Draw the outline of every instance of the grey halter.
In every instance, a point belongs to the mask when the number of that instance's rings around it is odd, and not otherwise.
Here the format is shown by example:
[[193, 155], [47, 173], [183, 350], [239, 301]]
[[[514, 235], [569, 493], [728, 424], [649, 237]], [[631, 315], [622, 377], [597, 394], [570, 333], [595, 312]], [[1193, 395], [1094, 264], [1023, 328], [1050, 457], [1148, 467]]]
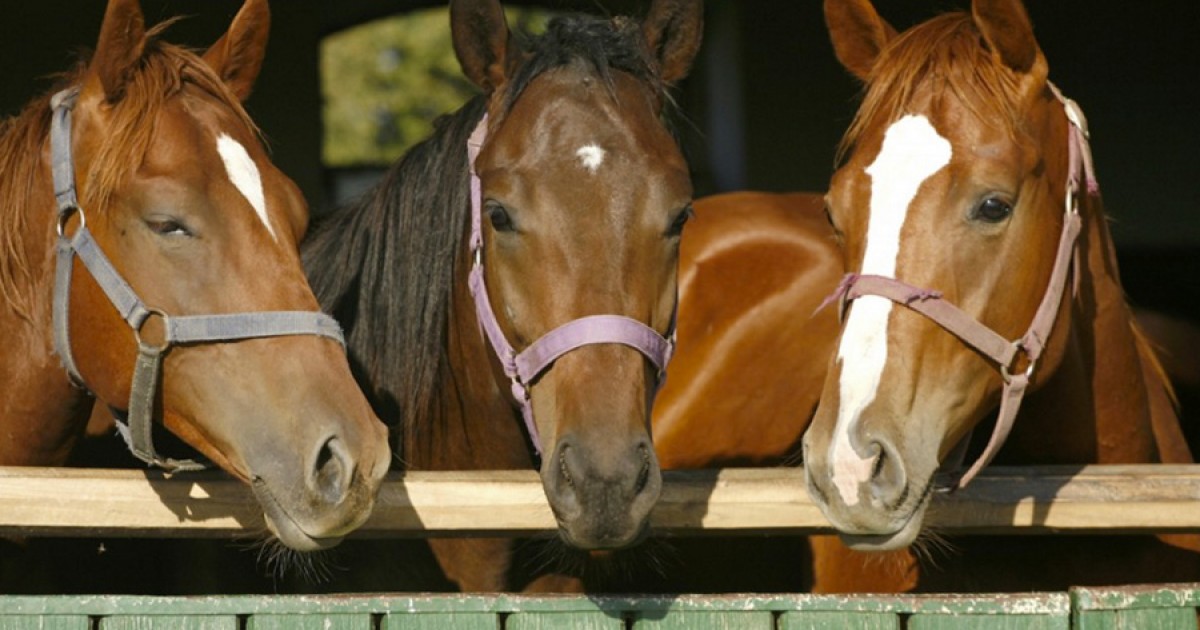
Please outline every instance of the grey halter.
[[[179, 460], [158, 456], [153, 445], [151, 430], [163, 356], [172, 346], [279, 336], [316, 335], [334, 339], [344, 346], [342, 331], [334, 319], [320, 312], [300, 311], [255, 312], [196, 316], [173, 316], [145, 304], [103, 253], [87, 228], [84, 211], [78, 204], [72, 154], [71, 117], [79, 92], [77, 87], [61, 91], [52, 97], [51, 157], [57, 212], [56, 274], [53, 301], [53, 324], [55, 349], [74, 384], [86, 390], [86, 384], [73, 359], [69, 334], [69, 302], [74, 256], [78, 257], [120, 315], [132, 330], [138, 345], [128, 408], [128, 426], [117, 420], [118, 429], [133, 455], [144, 462], [174, 472], [203, 469], [207, 465], [191, 460]], [[161, 319], [163, 338], [159, 345], [146, 342], [140, 333], [151, 316]], [[71, 236], [67, 232], [67, 223], [73, 214], [79, 215], [79, 226]]]

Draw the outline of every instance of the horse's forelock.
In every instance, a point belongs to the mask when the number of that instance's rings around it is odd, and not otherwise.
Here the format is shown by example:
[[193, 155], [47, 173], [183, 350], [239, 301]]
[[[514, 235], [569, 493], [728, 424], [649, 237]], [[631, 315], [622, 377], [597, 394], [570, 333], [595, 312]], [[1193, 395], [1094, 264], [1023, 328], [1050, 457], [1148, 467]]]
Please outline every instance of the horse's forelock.
[[665, 85], [659, 76], [646, 46], [640, 25], [634, 20], [622, 17], [607, 19], [584, 15], [568, 15], [552, 18], [544, 34], [534, 36], [524, 35], [526, 58], [513, 73], [505, 87], [504, 100], [505, 108], [509, 110], [533, 80], [550, 70], [578, 63], [599, 77], [611, 94], [615, 94], [611, 76], [613, 70], [622, 71], [647, 84], [657, 94], [665, 96]]
[[170, 99], [183, 93], [185, 84], [194, 86], [229, 110], [239, 125], [257, 135], [258, 129], [235, 96], [215, 72], [195, 52], [154, 38], [170, 23], [155, 27], [150, 31], [145, 54], [136, 72], [131, 75], [120, 100], [112, 109], [109, 125], [109, 137], [90, 166], [88, 189], [81, 191], [85, 208], [102, 213], [109, 205], [113, 195], [145, 158], [155, 131], [155, 124], [158, 114]]
[[892, 41], [879, 55], [869, 77], [863, 102], [840, 144], [836, 159], [841, 162], [857, 144], [867, 130], [879, 125], [886, 126], [907, 113], [919, 88], [933, 81], [939, 82], [940, 93], [952, 95], [981, 120], [1004, 125], [1007, 132], [1015, 137], [1020, 123], [1019, 95], [1017, 77], [1012, 70], [998, 62], [984, 45], [980, 33], [969, 13], [953, 12], [939, 16], [908, 30]]

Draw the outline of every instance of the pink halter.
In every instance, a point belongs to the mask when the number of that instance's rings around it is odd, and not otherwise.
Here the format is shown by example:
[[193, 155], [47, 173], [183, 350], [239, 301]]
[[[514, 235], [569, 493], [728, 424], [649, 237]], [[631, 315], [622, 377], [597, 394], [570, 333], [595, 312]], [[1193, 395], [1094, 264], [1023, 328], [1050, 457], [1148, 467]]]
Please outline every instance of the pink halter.
[[[1052, 331], [1065, 290], [1067, 277], [1075, 267], [1075, 281], [1079, 282], [1076, 244], [1081, 225], [1078, 203], [1082, 176], [1086, 185], [1085, 194], [1099, 194], [1089, 145], [1086, 119], [1077, 104], [1064, 96], [1053, 84], [1048, 84], [1055, 97], [1063, 104], [1070, 124], [1068, 177], [1063, 225], [1054, 265], [1045, 294], [1026, 333], [1016, 341], [1009, 341], [942, 298], [940, 291], [917, 288], [897, 279], [874, 275], [848, 274], [822, 307], [836, 299], [843, 310], [849, 302], [866, 295], [882, 297], [922, 314], [994, 362], [1004, 382], [999, 413], [993, 432], [983, 453], [953, 484], [952, 489], [963, 488], [994, 458], [1010, 432], [1038, 361]], [[1022, 353], [1028, 363], [1024, 371], [1012, 373]], [[960, 444], [954, 452], [965, 450], [965, 444]]]
[[471, 203], [471, 231], [469, 244], [474, 259], [469, 274], [469, 289], [475, 303], [478, 322], [511, 383], [512, 396], [521, 407], [523, 419], [534, 450], [541, 457], [542, 447], [539, 433], [533, 418], [529, 389], [529, 384], [547, 369], [559, 357], [582, 346], [609, 343], [622, 344], [638, 350], [655, 365], [661, 382], [674, 347], [674, 333], [669, 339], [643, 323], [627, 317], [615, 315], [593, 315], [580, 318], [557, 327], [536, 340], [521, 352], [516, 352], [504, 336], [490, 302], [486, 286], [483, 262], [482, 213], [482, 188], [474, 163], [486, 138], [488, 117], [485, 113], [468, 140], [468, 159], [470, 171]]

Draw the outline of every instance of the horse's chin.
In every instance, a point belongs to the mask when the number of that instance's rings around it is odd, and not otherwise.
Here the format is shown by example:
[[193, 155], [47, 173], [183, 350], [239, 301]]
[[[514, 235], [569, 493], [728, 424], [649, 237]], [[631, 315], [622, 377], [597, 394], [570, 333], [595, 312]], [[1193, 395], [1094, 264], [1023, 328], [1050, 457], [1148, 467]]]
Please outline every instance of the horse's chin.
[[251, 484], [264, 512], [264, 519], [269, 532], [285, 546], [296, 551], [305, 552], [313, 552], [332, 548], [338, 545], [344, 540], [344, 536], [314, 536], [305, 531], [279, 504], [265, 484], [261, 480]]
[[279, 519], [273, 518], [270, 513], [265, 513], [265, 520], [269, 531], [284, 545], [293, 550], [303, 552], [313, 552], [332, 548], [338, 545], [345, 539], [341, 536], [318, 538], [310, 536], [301, 529], [285, 514]]
[[924, 520], [924, 515], [929, 503], [927, 498], [910, 513], [899, 528], [893, 532], [885, 534], [861, 534], [839, 533], [842, 542], [855, 551], [878, 552], [891, 551], [906, 548], [916, 540], [922, 529]]
[[620, 532], [605, 532], [598, 535], [595, 531], [580, 536], [570, 528], [565, 526], [560, 521], [559, 536], [563, 543], [571, 547], [597, 557], [616, 551], [630, 548], [636, 546], [645, 540], [649, 532], [648, 523], [644, 523], [635, 530]]

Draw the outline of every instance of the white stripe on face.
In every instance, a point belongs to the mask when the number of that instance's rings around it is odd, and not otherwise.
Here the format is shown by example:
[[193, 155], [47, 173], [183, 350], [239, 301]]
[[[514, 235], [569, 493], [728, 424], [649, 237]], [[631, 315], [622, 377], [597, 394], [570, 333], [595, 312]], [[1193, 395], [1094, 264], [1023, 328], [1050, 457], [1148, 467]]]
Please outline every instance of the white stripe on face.
[[[895, 278], [901, 231], [910, 206], [923, 182], [949, 163], [952, 153], [951, 144], [938, 133], [924, 116], [908, 115], [894, 123], [886, 131], [881, 149], [875, 160], [865, 171], [872, 181], [866, 244], [861, 273]], [[858, 504], [858, 487], [870, 479], [875, 457], [862, 458], [851, 444], [850, 435], [862, 411], [874, 400], [887, 359], [887, 328], [892, 302], [879, 296], [865, 296], [856, 300], [845, 325], [838, 351], [838, 358], [841, 363], [839, 409], [829, 455], [833, 468], [833, 482], [846, 506]]]
[[576, 155], [580, 161], [581, 165], [591, 173], [595, 173], [605, 161], [606, 155], [606, 151], [602, 148], [594, 144], [589, 144], [578, 149]]
[[223, 133], [217, 139], [217, 148], [225, 166], [227, 174], [234, 185], [248, 201], [255, 211], [258, 217], [267, 228], [273, 239], [278, 239], [268, 217], [263, 186], [260, 173], [255, 163], [242, 144]]

